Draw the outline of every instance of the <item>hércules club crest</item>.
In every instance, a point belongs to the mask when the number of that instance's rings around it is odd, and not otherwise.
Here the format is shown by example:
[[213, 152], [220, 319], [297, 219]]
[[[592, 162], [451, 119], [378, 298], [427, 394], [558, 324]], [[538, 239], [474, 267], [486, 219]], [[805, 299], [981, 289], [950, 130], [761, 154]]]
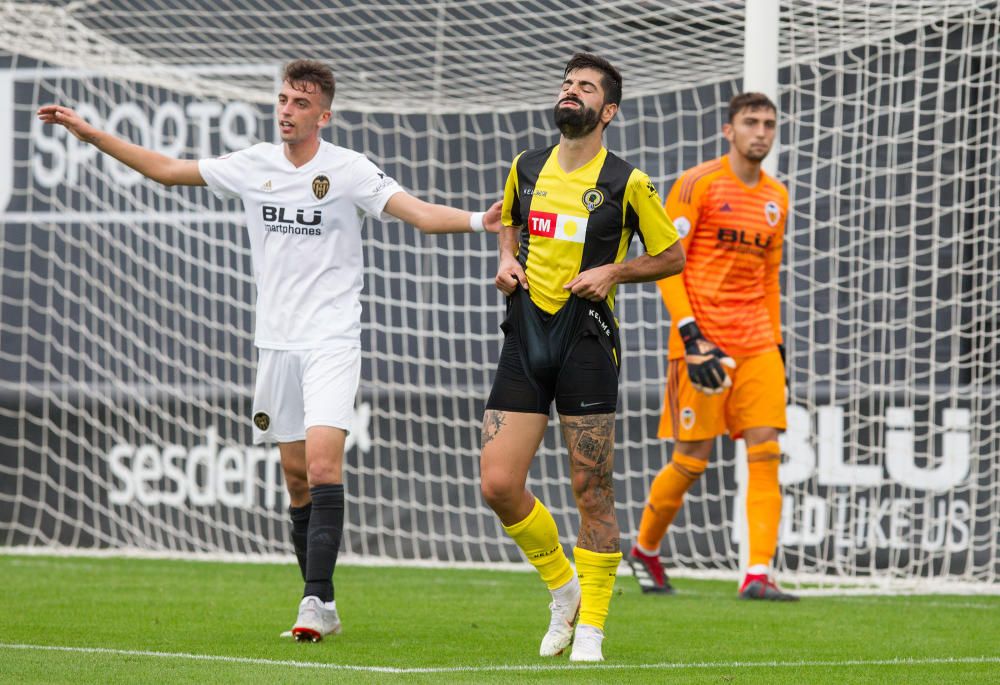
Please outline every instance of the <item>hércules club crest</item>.
[[330, 180], [326, 175], [320, 174], [315, 177], [312, 181], [312, 190], [315, 197], [319, 200], [323, 199], [330, 189]]

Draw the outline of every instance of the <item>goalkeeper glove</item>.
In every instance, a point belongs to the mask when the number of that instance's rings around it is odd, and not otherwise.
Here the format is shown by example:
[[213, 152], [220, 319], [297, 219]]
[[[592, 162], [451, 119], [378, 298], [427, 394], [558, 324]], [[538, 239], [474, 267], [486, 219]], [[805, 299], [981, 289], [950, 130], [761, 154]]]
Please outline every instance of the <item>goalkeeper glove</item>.
[[724, 353], [719, 347], [705, 338], [693, 320], [678, 327], [685, 349], [685, 360], [692, 385], [698, 390], [706, 394], [718, 394], [733, 384], [723, 366], [733, 369], [737, 366], [735, 361]]

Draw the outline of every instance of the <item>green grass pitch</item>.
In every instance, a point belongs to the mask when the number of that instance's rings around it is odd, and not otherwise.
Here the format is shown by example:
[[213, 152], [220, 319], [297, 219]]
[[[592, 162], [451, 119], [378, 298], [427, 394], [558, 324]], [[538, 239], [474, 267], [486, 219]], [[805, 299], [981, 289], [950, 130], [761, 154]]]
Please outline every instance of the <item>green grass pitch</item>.
[[796, 604], [747, 603], [735, 599], [735, 583], [678, 579], [676, 597], [643, 596], [631, 577], [618, 578], [607, 627], [604, 664], [580, 665], [536, 656], [548, 619], [548, 595], [535, 573], [342, 566], [336, 571], [338, 601], [345, 632], [318, 644], [299, 644], [278, 637], [293, 621], [301, 587], [296, 566], [74, 557], [70, 558], [0, 555], [0, 683], [153, 683], [418, 682], [512, 683], [562, 682], [793, 683], [1000, 683], [1000, 596], [809, 597]]

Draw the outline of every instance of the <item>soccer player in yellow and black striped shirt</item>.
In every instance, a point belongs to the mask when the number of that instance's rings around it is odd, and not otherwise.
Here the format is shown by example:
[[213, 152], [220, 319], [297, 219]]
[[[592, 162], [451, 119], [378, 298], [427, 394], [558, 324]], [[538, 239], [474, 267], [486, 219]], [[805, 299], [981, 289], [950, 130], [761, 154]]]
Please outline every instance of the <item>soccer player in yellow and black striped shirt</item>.
[[[611, 64], [596, 55], [577, 54], [568, 62], [553, 114], [562, 136], [557, 146], [524, 152], [515, 158], [505, 187], [497, 287], [508, 296], [505, 340], [484, 418], [481, 465], [482, 493], [508, 532], [536, 568], [552, 594], [550, 626], [540, 645], [541, 656], [559, 655], [572, 643], [572, 661], [601, 661], [604, 624], [621, 555], [612, 479], [620, 349], [617, 322], [613, 314], [615, 287], [621, 283], [653, 281], [681, 272], [685, 259], [676, 231], [647, 175], [603, 148], [603, 131], [617, 113], [621, 97], [621, 76]], [[525, 488], [528, 470], [546, 429], [551, 402], [555, 401], [564, 440], [569, 450], [572, 485], [581, 519], [575, 554], [576, 577], [560, 544], [556, 523], [546, 507]], [[643, 241], [646, 253], [625, 261], [629, 245], [636, 234]]]

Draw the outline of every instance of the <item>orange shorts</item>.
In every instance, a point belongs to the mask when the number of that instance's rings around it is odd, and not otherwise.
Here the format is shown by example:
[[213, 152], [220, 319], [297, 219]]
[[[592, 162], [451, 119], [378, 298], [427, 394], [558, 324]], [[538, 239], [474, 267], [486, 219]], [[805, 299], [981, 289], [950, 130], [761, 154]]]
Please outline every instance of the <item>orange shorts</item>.
[[691, 385], [684, 359], [670, 360], [664, 408], [658, 431], [658, 437], [686, 441], [710, 439], [728, 432], [733, 439], [738, 439], [746, 428], [771, 427], [783, 431], [786, 427], [785, 396], [785, 373], [779, 351], [775, 350], [758, 355], [736, 358], [737, 368], [728, 371], [733, 385], [718, 395], [708, 395], [698, 391]]

